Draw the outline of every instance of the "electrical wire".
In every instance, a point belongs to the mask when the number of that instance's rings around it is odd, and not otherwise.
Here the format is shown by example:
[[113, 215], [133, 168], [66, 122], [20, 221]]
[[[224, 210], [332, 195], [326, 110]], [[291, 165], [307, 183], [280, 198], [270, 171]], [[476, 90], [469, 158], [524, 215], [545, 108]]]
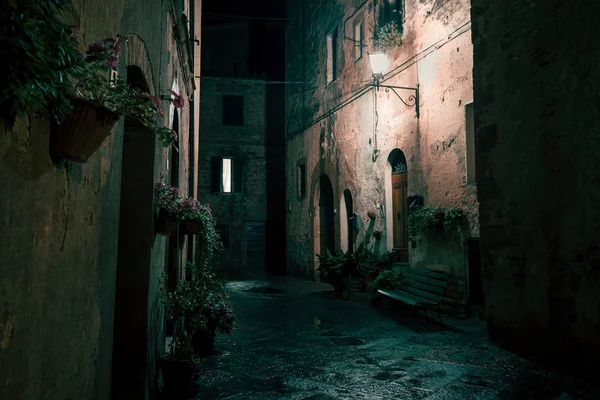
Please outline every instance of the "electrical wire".
[[208, 12], [203, 12], [203, 15], [210, 16], [218, 17], [228, 19], [233, 19], [256, 20], [279, 21], [288, 21], [289, 19], [288, 18], [278, 17], [264, 17], [248, 16], [240, 15], [224, 14]]
[[[470, 30], [470, 27], [460, 32], [459, 31], [469, 25], [471, 21], [469, 20], [461, 25], [447, 36], [447, 38], [439, 40], [424, 50], [411, 57], [395, 68], [390, 71], [387, 75], [380, 83], [385, 82], [396, 76], [429, 55], [438, 50], [445, 45]], [[369, 83], [369, 84], [359, 89], [357, 93], [319, 116], [304, 126], [304, 127], [292, 132], [286, 137], [286, 141], [290, 140], [295, 137], [303, 133], [310, 128], [360, 97], [369, 91], [374, 87], [373, 83]]]

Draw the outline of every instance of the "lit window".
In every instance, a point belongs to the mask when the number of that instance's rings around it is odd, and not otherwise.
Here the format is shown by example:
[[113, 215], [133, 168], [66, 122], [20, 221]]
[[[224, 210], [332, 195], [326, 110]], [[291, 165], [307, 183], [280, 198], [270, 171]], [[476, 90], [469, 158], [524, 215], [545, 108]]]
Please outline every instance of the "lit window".
[[212, 193], [222, 194], [243, 193], [243, 163], [241, 159], [235, 159], [228, 157], [211, 157], [211, 180], [210, 184]]

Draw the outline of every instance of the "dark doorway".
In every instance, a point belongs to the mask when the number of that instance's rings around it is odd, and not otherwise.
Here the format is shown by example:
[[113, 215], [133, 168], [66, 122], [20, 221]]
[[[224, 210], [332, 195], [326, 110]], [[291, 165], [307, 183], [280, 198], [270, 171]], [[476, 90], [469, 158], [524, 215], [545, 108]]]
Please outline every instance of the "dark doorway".
[[397, 149], [392, 152], [390, 161], [392, 168], [392, 185], [393, 239], [393, 248], [399, 261], [404, 262], [408, 262], [408, 243], [407, 224], [408, 208], [407, 204], [408, 190], [407, 186], [408, 182], [406, 157], [401, 150]]
[[[126, 119], [123, 141], [118, 256], [114, 321], [113, 359], [112, 366], [112, 399], [138, 398], [140, 393], [144, 393], [144, 375], [146, 367], [148, 320], [148, 298], [151, 260], [151, 252], [154, 240], [153, 212], [155, 136], [150, 130], [137, 121]], [[128, 82], [141, 90], [148, 91], [142, 72], [137, 67], [127, 67]]]
[[334, 254], [335, 250], [335, 235], [334, 212], [334, 201], [332, 185], [329, 178], [325, 175], [321, 175], [319, 183], [320, 190], [319, 203], [319, 214], [320, 236], [320, 254], [324, 255], [327, 253], [327, 249]]
[[261, 277], [265, 276], [266, 270], [265, 266], [266, 262], [266, 253], [265, 249], [266, 245], [266, 227], [264, 221], [246, 221], [246, 255], [247, 265], [246, 270], [248, 276], [255, 277]]
[[344, 198], [346, 210], [347, 228], [347, 238], [348, 244], [347, 253], [353, 253], [354, 249], [354, 216], [352, 194], [347, 188], [344, 192]]
[[[179, 230], [177, 229], [169, 236], [166, 253], [167, 277], [167, 285], [169, 290], [172, 291], [176, 289], [178, 281], [183, 274], [181, 263], [181, 249], [184, 238], [179, 236]], [[171, 146], [170, 151], [170, 160], [169, 164], [170, 176], [170, 185], [178, 188], [180, 184], [180, 168], [179, 153], [175, 146]], [[172, 128], [179, 138], [179, 119], [177, 109], [174, 109]], [[173, 324], [169, 321], [166, 325], [166, 335], [173, 335]]]
[[484, 305], [484, 300], [482, 284], [481, 267], [481, 263], [480, 238], [466, 238], [466, 248], [468, 260], [469, 282], [469, 302], [471, 305], [483, 307]]

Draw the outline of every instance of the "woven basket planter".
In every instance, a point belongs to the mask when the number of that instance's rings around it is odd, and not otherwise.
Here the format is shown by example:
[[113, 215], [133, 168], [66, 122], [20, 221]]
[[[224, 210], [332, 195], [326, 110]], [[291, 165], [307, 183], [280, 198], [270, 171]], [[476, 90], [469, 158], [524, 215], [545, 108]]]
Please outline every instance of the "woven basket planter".
[[103, 142], [108, 137], [119, 118], [117, 114], [105, 107], [87, 100], [75, 98], [70, 98], [73, 108], [72, 112], [65, 117], [61, 124], [53, 124], [51, 131], [50, 148], [50, 154], [53, 159], [66, 159], [83, 163], [87, 161], [89, 157], [95, 153]]

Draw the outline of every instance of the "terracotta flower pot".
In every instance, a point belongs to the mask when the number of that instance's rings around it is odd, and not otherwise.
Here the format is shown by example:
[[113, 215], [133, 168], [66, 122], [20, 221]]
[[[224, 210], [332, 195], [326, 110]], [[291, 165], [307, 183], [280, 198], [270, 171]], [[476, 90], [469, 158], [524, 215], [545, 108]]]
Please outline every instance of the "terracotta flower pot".
[[375, 238], [376, 239], [380, 239], [381, 237], [381, 231], [375, 230], [377, 231], [373, 231], [373, 235]]
[[155, 232], [161, 234], [165, 235], [169, 235], [175, 231], [179, 225], [180, 221], [177, 217], [168, 214], [167, 210], [160, 209], [158, 216], [156, 216], [155, 221]]
[[182, 220], [180, 226], [180, 232], [183, 234], [195, 234], [198, 232], [199, 228], [199, 222], [195, 220]]
[[74, 108], [71, 113], [66, 116], [60, 124], [53, 124], [51, 131], [50, 148], [49, 148], [52, 158], [57, 159], [67, 159], [83, 163], [87, 161], [90, 156], [94, 154], [110, 133], [119, 118], [117, 114], [105, 107], [87, 100], [74, 98], [70, 98]]

